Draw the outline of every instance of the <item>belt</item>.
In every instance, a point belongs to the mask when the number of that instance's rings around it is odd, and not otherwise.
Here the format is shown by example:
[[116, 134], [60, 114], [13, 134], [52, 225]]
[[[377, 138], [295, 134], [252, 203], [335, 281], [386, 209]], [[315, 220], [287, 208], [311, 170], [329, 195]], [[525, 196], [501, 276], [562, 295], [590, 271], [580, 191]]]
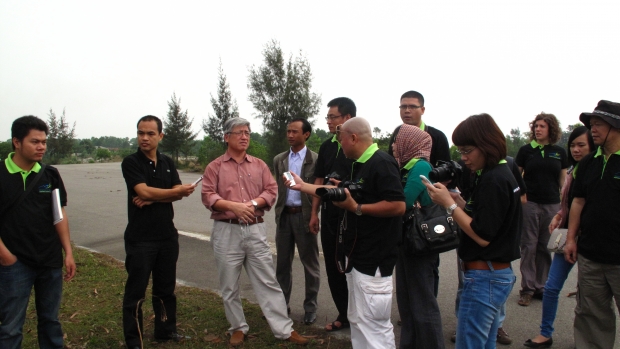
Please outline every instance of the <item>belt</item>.
[[462, 263], [463, 270], [490, 270], [489, 263], [493, 268], [495, 270], [500, 270], [505, 269], [510, 267], [511, 265], [510, 263], [500, 262], [490, 262], [479, 260], [475, 261], [471, 261]]
[[260, 217], [256, 217], [255, 220], [253, 220], [248, 222], [242, 221], [237, 220], [239, 219], [220, 219], [216, 221], [226, 222], [224, 223], [234, 224], [251, 225], [259, 223], [263, 223], [264, 221], [263, 217], [259, 216]]
[[284, 209], [285, 212], [290, 214], [294, 214], [302, 212], [302, 207], [300, 206], [285, 206]]

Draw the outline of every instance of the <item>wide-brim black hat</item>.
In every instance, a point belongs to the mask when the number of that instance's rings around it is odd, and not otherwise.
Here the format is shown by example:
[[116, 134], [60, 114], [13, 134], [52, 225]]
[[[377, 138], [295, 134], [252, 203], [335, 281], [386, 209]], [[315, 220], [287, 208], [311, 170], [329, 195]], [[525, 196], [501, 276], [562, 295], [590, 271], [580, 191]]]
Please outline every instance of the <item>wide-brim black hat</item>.
[[606, 100], [601, 100], [598, 104], [594, 111], [590, 113], [582, 113], [579, 118], [582, 123], [590, 130], [590, 117], [595, 116], [600, 118], [615, 128], [620, 128], [620, 103], [611, 102]]

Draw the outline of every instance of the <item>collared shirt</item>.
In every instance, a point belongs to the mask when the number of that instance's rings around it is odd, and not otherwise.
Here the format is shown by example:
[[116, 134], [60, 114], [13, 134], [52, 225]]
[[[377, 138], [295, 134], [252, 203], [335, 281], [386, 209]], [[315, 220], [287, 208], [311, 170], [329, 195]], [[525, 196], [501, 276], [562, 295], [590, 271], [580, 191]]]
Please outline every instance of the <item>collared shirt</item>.
[[616, 265], [620, 265], [620, 235], [618, 231], [620, 224], [620, 202], [618, 198], [620, 194], [620, 151], [605, 155], [600, 148], [596, 152], [588, 154], [580, 161], [573, 187], [573, 197], [586, 199], [581, 213], [580, 222], [581, 235], [578, 241], [578, 252], [590, 260], [600, 263]]
[[15, 152], [10, 152], [5, 160], [5, 164], [7, 169], [10, 174], [21, 173], [22, 178], [24, 183], [24, 191], [26, 188], [26, 179], [30, 174], [32, 172], [38, 173], [42, 167], [37, 161], [34, 165], [31, 170], [27, 171], [21, 169], [17, 164], [16, 165], [12, 159], [13, 155], [14, 157]]
[[[304, 159], [305, 159], [307, 151], [307, 147], [305, 145], [299, 152], [295, 153], [293, 152], [292, 147], [289, 153], [288, 160], [288, 170], [300, 175]], [[287, 197], [285, 205], [288, 206], [301, 206], [301, 192], [289, 189], [287, 189]]]
[[[391, 275], [397, 258], [397, 242], [401, 234], [402, 217], [376, 217], [368, 215], [357, 216], [354, 212], [344, 211], [347, 216], [344, 238], [345, 250], [349, 258], [349, 267], [368, 275], [374, 275], [379, 266], [382, 277]], [[350, 178], [352, 182], [360, 186], [356, 201], [360, 204], [370, 204], [382, 201], [405, 201], [403, 189], [400, 183], [400, 173], [395, 159], [384, 152], [378, 150], [377, 144], [373, 144], [367, 148], [361, 156], [354, 162]]]
[[155, 202], [140, 208], [133, 204], [133, 199], [137, 194], [134, 189], [136, 185], [143, 183], [150, 187], [164, 189], [170, 189], [182, 183], [172, 159], [158, 151], [156, 153], [157, 158], [156, 162], [148, 158], [139, 148], [136, 153], [131, 154], [123, 159], [121, 167], [127, 188], [128, 222], [125, 232], [125, 240], [129, 242], [156, 241], [166, 240], [177, 236], [177, 231], [173, 222], [174, 215], [173, 204], [169, 202]]
[[0, 238], [5, 245], [17, 258], [21, 262], [32, 267], [62, 268], [63, 264], [62, 246], [57, 232], [53, 224], [52, 201], [52, 190], [59, 189], [61, 206], [67, 206], [67, 194], [61, 177], [56, 168], [48, 164], [43, 171], [38, 163], [29, 171], [25, 171], [15, 164], [12, 158], [14, 154], [10, 154], [0, 167], [0, 212], [6, 212], [14, 207], [26, 188], [31, 185], [37, 175], [33, 172], [42, 172], [40, 177], [18, 207], [5, 216], [0, 229]]
[[255, 211], [255, 217], [264, 216], [264, 211], [269, 210], [275, 202], [277, 194], [277, 184], [266, 164], [262, 160], [247, 154], [240, 164], [236, 162], [228, 152], [212, 161], [205, 170], [201, 193], [202, 201], [206, 208], [212, 211], [211, 218], [215, 220], [237, 218], [232, 211], [221, 212], [216, 210], [212, 206], [219, 200], [224, 200], [245, 203], [258, 198], [263, 198], [267, 205]]
[[527, 200], [539, 204], [555, 204], [560, 203], [560, 189], [563, 183], [559, 183], [560, 178], [562, 171], [568, 167], [568, 159], [565, 149], [557, 145], [551, 144], [542, 145], [535, 141], [531, 141], [530, 143], [522, 146], [519, 150], [515, 159], [516, 164], [523, 169], [524, 174], [523, 178], [527, 188]]

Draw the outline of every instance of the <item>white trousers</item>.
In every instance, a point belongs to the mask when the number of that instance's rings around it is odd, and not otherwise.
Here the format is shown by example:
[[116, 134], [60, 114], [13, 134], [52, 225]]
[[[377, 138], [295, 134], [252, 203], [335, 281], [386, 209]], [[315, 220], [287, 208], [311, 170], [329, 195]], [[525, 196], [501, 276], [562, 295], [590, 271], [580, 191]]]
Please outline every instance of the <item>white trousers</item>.
[[220, 281], [220, 287], [227, 319], [231, 325], [228, 331], [230, 333], [241, 330], [244, 334], [248, 333], [249, 327], [245, 318], [240, 297], [239, 282], [242, 265], [246, 271], [259, 304], [276, 338], [281, 339], [288, 339], [292, 331], [293, 321], [288, 317], [285, 299], [279, 284], [276, 279], [272, 256], [267, 240], [264, 223], [248, 225], [231, 224], [215, 220], [211, 239]]
[[382, 277], [378, 268], [374, 277], [360, 273], [353, 268], [351, 272], [346, 274], [349, 293], [349, 299], [347, 316], [351, 325], [351, 338], [353, 349], [369, 349], [373, 348], [380, 349], [395, 349], [395, 338], [393, 328], [391, 321], [392, 293], [393, 288], [392, 283], [392, 276]]

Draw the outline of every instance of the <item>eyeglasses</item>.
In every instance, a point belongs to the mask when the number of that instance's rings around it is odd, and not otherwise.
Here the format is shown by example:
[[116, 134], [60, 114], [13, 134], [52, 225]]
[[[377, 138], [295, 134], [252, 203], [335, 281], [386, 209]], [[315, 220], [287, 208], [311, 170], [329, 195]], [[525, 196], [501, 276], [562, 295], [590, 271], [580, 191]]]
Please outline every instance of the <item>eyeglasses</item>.
[[472, 147], [468, 149], [458, 149], [455, 151], [461, 155], [467, 155], [473, 151], [477, 147]]
[[338, 118], [343, 117], [343, 115], [329, 115], [324, 119], [327, 121], [331, 121], [329, 120], [333, 121]]
[[335, 131], [336, 129], [336, 138], [340, 143], [341, 139], [341, 130], [342, 124], [338, 125], [337, 124]]
[[228, 134], [232, 134], [239, 137], [243, 136], [250, 137], [250, 132], [248, 131], [238, 131], [236, 132], [228, 132]]
[[422, 107], [418, 105], [400, 105], [398, 109], [405, 110], [405, 111], [409, 109], [414, 110]]

